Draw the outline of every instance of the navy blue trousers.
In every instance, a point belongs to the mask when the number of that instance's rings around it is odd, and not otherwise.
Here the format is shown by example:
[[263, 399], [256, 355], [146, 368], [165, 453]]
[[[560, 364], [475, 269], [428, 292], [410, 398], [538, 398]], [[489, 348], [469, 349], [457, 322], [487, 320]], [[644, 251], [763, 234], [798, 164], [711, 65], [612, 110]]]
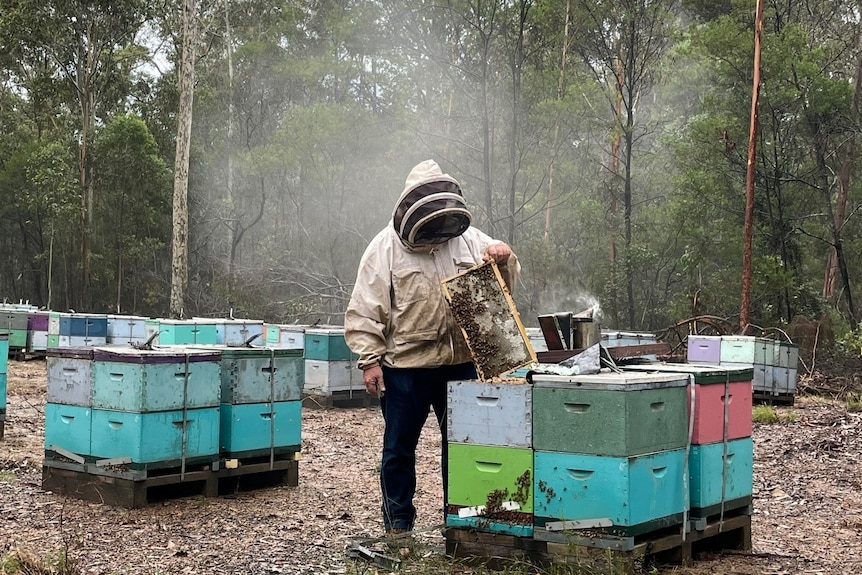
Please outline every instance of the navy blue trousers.
[[447, 488], [447, 381], [453, 381], [477, 379], [477, 373], [472, 363], [422, 369], [398, 369], [382, 367], [386, 391], [381, 401], [381, 405], [385, 426], [380, 477], [382, 496], [382, 515], [385, 529], [413, 529], [416, 513], [413, 502], [416, 486], [416, 450], [421, 433], [429, 413], [433, 409], [441, 431], [442, 441], [441, 464], [445, 505]]

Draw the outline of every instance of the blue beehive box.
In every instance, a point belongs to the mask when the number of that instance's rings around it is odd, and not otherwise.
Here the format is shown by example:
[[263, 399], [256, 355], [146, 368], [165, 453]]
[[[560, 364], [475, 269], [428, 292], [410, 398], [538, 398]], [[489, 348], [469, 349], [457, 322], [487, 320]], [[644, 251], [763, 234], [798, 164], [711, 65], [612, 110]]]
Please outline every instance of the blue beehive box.
[[0, 376], [0, 409], [4, 414], [7, 406], [7, 373], [2, 373]]
[[93, 348], [56, 347], [48, 349], [46, 353], [47, 385], [46, 400], [50, 403], [84, 406], [92, 406], [92, 381], [93, 373], [92, 368]]
[[609, 520], [611, 527], [605, 527], [606, 533], [635, 535], [682, 523], [689, 486], [685, 481], [686, 467], [686, 448], [628, 457], [617, 457], [538, 451], [534, 455], [535, 477], [534, 522], [536, 539], [555, 540], [553, 535], [566, 527], [566, 521]]
[[233, 404], [296, 401], [301, 400], [305, 368], [305, 364], [301, 350], [274, 348], [221, 348], [221, 402]]
[[[730, 441], [696, 445], [692, 445], [689, 461], [689, 465], [691, 493], [690, 504], [694, 514], [712, 514], [713, 508], [723, 503], [730, 503], [729, 509], [749, 503], [753, 490], [753, 440], [749, 437]], [[696, 508], [705, 512], [695, 512]]]
[[102, 409], [137, 412], [167, 411], [184, 408], [218, 407], [220, 401], [220, 354], [215, 350], [210, 351], [181, 348], [149, 350], [139, 350], [132, 348], [96, 348], [93, 355], [92, 406]]
[[344, 337], [344, 328], [306, 328], [305, 333], [304, 347], [306, 359], [329, 361], [334, 361], [355, 360], [358, 356], [350, 351]]
[[196, 409], [138, 413], [97, 409], [92, 409], [91, 450], [93, 456], [106, 459], [129, 457], [133, 463], [166, 462], [190, 458], [217, 457], [219, 452], [219, 432], [220, 420], [218, 407]]
[[89, 407], [83, 406], [58, 404], [48, 402], [45, 406], [45, 421], [44, 438], [45, 450], [63, 449], [79, 455], [86, 456], [91, 454], [91, 427], [92, 411]]
[[305, 330], [307, 326], [292, 324], [266, 324], [265, 329], [265, 345], [269, 347], [304, 350], [304, 346]]
[[272, 448], [295, 448], [298, 452], [301, 441], [301, 401], [285, 401], [281, 402], [234, 405], [225, 403], [220, 406], [220, 447], [222, 452], [230, 454], [268, 450]]
[[205, 320], [201, 319], [189, 320], [178, 320], [160, 319], [158, 325], [158, 344], [163, 345], [192, 345], [196, 344], [213, 345], [217, 344], [217, 329], [215, 320]]
[[60, 315], [59, 335], [64, 336], [70, 336], [96, 338], [107, 338], [107, 316], [75, 314]]

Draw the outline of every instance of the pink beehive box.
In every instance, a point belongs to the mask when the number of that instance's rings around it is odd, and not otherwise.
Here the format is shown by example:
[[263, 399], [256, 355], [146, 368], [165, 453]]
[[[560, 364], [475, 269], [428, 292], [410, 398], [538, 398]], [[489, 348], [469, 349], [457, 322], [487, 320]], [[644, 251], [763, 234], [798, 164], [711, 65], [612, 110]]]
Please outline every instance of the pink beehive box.
[[[752, 435], [753, 372], [751, 367], [729, 368], [725, 366], [697, 365], [682, 363], [655, 363], [626, 366], [620, 366], [624, 370], [683, 373], [689, 375], [694, 387], [694, 416], [691, 444], [705, 444], [748, 437]], [[725, 430], [725, 411], [728, 423]]]

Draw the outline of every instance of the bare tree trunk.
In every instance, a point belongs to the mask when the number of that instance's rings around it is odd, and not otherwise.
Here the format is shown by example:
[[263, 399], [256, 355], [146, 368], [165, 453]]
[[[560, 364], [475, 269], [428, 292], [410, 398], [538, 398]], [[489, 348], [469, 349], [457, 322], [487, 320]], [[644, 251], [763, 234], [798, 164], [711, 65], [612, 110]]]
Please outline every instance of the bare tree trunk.
[[763, 23], [763, 0], [757, 0], [757, 4], [755, 20], [755, 31], [752, 97], [750, 119], [750, 128], [746, 180], [746, 197], [744, 231], [743, 261], [740, 318], [740, 333], [745, 334], [750, 322], [750, 301], [752, 264], [751, 259], [753, 228], [756, 152], [756, 140], [758, 128], [758, 111], [760, 88], [760, 75], [761, 47]]
[[[848, 136], [845, 158], [838, 174], [838, 194], [834, 214], [834, 226], [840, 236], [846, 215], [846, 207], [851, 179], [855, 164], [855, 159], [857, 151], [855, 132], [851, 131]], [[838, 252], [837, 248], [833, 246], [828, 257], [822, 294], [825, 300], [832, 299], [835, 295], [835, 290], [840, 269], [840, 263], [837, 256]], [[862, 53], [857, 58], [857, 64], [851, 112], [851, 119], [854, 124], [858, 121], [862, 88]], [[862, 37], [862, 22], [860, 22], [856, 32], [855, 44], [858, 50]], [[862, 0], [857, 3], [857, 9], [862, 12]]]
[[[546, 244], [549, 242], [551, 223], [551, 215], [554, 192], [555, 161], [559, 135], [559, 121], [557, 120], [554, 127], [551, 162], [549, 166], [548, 187], [548, 192], [545, 213], [544, 240]], [[566, 12], [564, 26], [557, 94], [557, 100], [561, 101], [563, 97], [563, 92], [565, 85], [565, 77], [569, 44], [569, 25], [571, 6], [571, 0], [567, 0], [566, 5]]]
[[182, 0], [182, 28], [183, 32], [181, 66], [178, 72], [179, 104], [174, 178], [172, 247], [170, 313], [171, 317], [178, 318], [182, 317], [188, 281], [188, 187], [190, 144], [192, 120], [195, 61], [196, 25], [195, 0]]
[[239, 223], [236, 218], [236, 209], [234, 205], [233, 188], [233, 156], [232, 152], [234, 119], [233, 86], [234, 72], [232, 54], [232, 38], [228, 6], [229, 0], [224, 0], [227, 60], [228, 70], [228, 96], [229, 100], [228, 108], [227, 145], [227, 191], [227, 204], [231, 211], [230, 242], [231, 246], [228, 270], [227, 287], [228, 297], [232, 299], [236, 261], [236, 246], [238, 242], [237, 238]]

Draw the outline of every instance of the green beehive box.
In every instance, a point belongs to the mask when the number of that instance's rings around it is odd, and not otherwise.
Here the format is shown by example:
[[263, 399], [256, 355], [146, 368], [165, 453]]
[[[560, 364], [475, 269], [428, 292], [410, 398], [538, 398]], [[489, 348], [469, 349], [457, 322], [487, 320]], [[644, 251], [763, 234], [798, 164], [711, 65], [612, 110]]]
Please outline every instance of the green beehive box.
[[27, 329], [12, 329], [0, 328], [0, 333], [8, 336], [8, 348], [17, 350], [26, 348], [27, 342]]
[[533, 409], [533, 446], [535, 450], [624, 457], [684, 447], [688, 440], [688, 376], [680, 374], [632, 374], [603, 373], [583, 376], [565, 376], [534, 374]]
[[533, 478], [533, 451], [528, 448], [518, 448], [457, 443], [449, 443], [448, 448], [448, 505], [474, 507], [487, 505], [489, 499], [496, 499], [499, 504], [505, 501], [516, 501], [520, 507], [518, 512], [532, 514], [533, 510], [532, 482]]
[[297, 401], [301, 399], [305, 373], [305, 362], [302, 349], [262, 348], [238, 348], [222, 347], [221, 352], [221, 402], [231, 404], [251, 404], [271, 401], [276, 402]]

